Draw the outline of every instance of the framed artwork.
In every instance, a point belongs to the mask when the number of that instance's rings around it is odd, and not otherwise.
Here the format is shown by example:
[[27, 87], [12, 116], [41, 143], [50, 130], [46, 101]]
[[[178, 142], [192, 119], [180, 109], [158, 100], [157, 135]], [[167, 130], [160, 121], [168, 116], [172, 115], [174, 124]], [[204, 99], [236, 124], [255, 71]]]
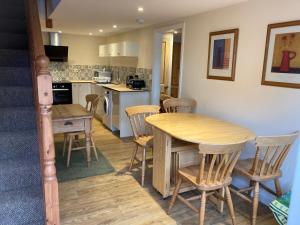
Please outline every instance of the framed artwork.
[[296, 88], [300, 88], [300, 21], [293, 21], [291, 22], [280, 23], [272, 24], [268, 25], [267, 36], [266, 41], [264, 61], [263, 71], [262, 78], [262, 85], [267, 85], [283, 87]]
[[215, 32], [210, 32], [209, 43], [208, 55], [207, 78], [210, 79], [214, 79], [234, 81], [235, 77], [235, 73], [236, 57], [238, 41], [239, 29], [230, 29], [232, 30], [227, 30]]

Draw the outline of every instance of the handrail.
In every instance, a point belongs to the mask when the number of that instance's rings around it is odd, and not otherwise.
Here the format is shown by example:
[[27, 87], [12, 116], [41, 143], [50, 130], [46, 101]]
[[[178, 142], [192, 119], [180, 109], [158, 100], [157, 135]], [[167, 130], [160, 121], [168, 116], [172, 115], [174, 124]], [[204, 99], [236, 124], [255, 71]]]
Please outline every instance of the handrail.
[[45, 211], [45, 225], [60, 225], [59, 212], [58, 183], [57, 181], [55, 163], [55, 156], [54, 141], [52, 129], [52, 105], [53, 101], [52, 90], [52, 78], [48, 68], [49, 60], [45, 55], [38, 9], [38, 4], [37, 0], [26, 0], [26, 9], [27, 27], [29, 39], [29, 48], [32, 73], [32, 79], [35, 105], [36, 109], [38, 137], [39, 145], [41, 171], [42, 182], [43, 180]]

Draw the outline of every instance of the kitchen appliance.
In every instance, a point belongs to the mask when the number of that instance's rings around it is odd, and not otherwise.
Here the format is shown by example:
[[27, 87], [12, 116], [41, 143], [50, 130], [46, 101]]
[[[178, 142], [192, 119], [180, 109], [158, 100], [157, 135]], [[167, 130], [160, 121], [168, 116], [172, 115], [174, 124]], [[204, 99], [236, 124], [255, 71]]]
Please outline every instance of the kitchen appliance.
[[45, 45], [44, 47], [46, 56], [51, 60], [49, 61], [67, 62], [68, 60], [68, 46], [61, 46], [60, 39], [60, 34], [57, 32], [49, 32], [49, 35], [50, 45]]
[[93, 80], [94, 80], [98, 83], [103, 83], [103, 84], [107, 83], [111, 83], [112, 77], [112, 72], [103, 70], [103, 69], [99, 70], [94, 70], [93, 73]]
[[143, 89], [141, 88], [145, 88], [146, 84], [145, 86], [145, 81], [143, 79], [139, 79], [139, 76], [137, 75], [131, 76], [133, 75], [130, 75], [126, 77], [126, 86], [131, 89], [138, 90]]
[[57, 82], [59, 83], [54, 83], [52, 84], [53, 96], [53, 105], [62, 104], [72, 104], [72, 83], [68, 82]]
[[105, 89], [104, 94], [102, 101], [102, 105], [104, 114], [103, 113], [102, 120], [103, 124], [109, 129], [112, 131], [113, 131], [117, 130], [113, 127], [112, 122], [112, 115], [113, 111], [112, 106], [113, 108], [112, 97], [112, 90]]

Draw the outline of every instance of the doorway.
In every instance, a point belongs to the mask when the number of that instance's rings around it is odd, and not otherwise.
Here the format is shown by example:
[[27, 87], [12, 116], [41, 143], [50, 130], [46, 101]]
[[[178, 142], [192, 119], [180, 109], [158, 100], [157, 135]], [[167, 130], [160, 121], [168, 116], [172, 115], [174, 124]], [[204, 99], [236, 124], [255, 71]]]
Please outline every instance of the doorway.
[[171, 29], [171, 30], [163, 34], [161, 45], [161, 55], [160, 78], [160, 98], [168, 98], [172, 97], [177, 98], [179, 95], [179, 83], [181, 55], [182, 29]]
[[151, 99], [152, 104], [157, 104], [161, 103], [165, 99], [175, 97], [181, 97], [181, 92], [183, 56], [184, 34], [185, 29], [184, 23], [180, 23], [182, 24], [178, 24], [166, 27], [155, 30], [154, 43], [153, 67], [152, 80], [152, 93]]

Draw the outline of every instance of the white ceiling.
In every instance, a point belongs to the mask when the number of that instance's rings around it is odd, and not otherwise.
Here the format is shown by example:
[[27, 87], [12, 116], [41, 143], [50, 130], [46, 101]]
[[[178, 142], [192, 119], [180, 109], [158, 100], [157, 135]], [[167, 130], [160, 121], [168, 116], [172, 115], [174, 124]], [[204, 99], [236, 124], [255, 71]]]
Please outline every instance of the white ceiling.
[[[155, 24], [163, 23], [199, 13], [215, 9], [224, 7], [242, 2], [247, 0], [62, 0], [51, 16], [53, 20], [54, 27], [51, 31], [56, 31], [61, 30], [65, 33], [79, 34], [88, 35], [89, 33], [93, 33], [93, 35], [109, 35], [113, 33], [118, 33], [130, 30]], [[141, 17], [146, 21], [142, 25], [137, 23], [136, 19]], [[136, 9], [141, 6], [144, 8], [144, 13], [139, 13]], [[118, 28], [113, 30], [112, 26], [113, 24], [117, 24]], [[104, 29], [103, 33], [98, 32], [99, 29]]]

